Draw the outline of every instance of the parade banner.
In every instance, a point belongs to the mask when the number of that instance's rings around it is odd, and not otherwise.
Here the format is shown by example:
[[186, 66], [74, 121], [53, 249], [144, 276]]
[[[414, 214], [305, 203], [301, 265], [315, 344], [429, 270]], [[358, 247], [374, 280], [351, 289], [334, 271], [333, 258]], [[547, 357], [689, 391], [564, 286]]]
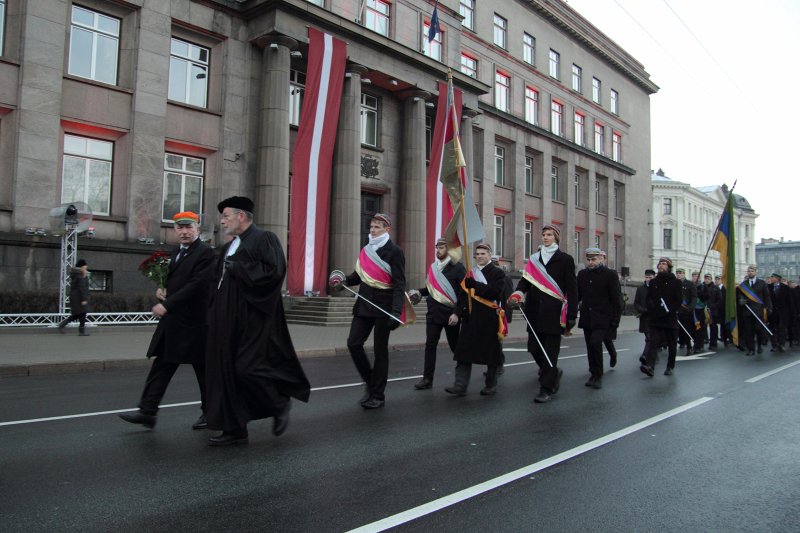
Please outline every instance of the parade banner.
[[722, 317], [730, 333], [734, 345], [738, 345], [738, 327], [736, 315], [737, 286], [735, 268], [736, 268], [735, 251], [734, 218], [733, 202], [734, 196], [731, 189], [724, 209], [719, 222], [717, 232], [712, 245], [713, 250], [718, 251], [723, 268], [722, 280], [725, 287], [724, 317]]
[[316, 29], [309, 27], [309, 48], [305, 90], [297, 136], [292, 161], [291, 207], [287, 285], [290, 294], [300, 295], [315, 291], [324, 294], [327, 287], [327, 268], [329, 241], [330, 198], [333, 154], [344, 78], [346, 58], [346, 43]]

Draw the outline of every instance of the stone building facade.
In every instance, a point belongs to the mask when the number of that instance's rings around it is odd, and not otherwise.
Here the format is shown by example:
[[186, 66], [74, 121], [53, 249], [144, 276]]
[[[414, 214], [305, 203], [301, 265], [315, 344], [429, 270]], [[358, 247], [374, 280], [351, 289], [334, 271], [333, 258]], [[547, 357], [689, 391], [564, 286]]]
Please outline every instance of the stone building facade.
[[236, 193], [255, 198], [257, 225], [274, 231], [288, 247], [293, 244], [288, 219], [292, 154], [305, 78], [309, 26], [317, 27], [348, 43], [348, 60], [334, 157], [329, 267], [350, 269], [363, 240], [366, 216], [379, 209], [395, 218], [394, 238], [405, 248], [410, 284], [421, 285], [425, 270], [425, 177], [438, 83], [452, 69], [455, 86], [463, 92], [462, 143], [487, 237], [510, 269], [519, 270], [538, 243], [542, 224], [560, 225], [563, 249], [581, 258], [583, 248], [597, 245], [608, 250], [611, 267], [627, 267], [636, 279], [647, 265], [652, 235], [647, 226], [651, 201], [649, 96], [658, 90], [642, 65], [561, 0], [532, 0], [492, 3], [475, 0], [443, 0], [437, 5], [441, 31], [431, 43], [425, 38], [435, 4], [433, 0], [0, 0], [3, 34], [0, 55], [0, 238], [3, 288], [47, 289], [58, 286], [58, 238], [25, 230], [47, 226], [50, 209], [65, 202], [86, 201], [93, 210], [94, 239], [79, 238], [79, 248], [108, 290], [133, 291], [147, 287], [135, 268], [148, 253], [173, 241], [169, 218], [177, 208], [202, 211], [204, 236], [219, 245], [217, 201]]
[[783, 238], [779, 239], [773, 239], [761, 239], [761, 242], [755, 245], [756, 264], [758, 268], [758, 276], [764, 278], [775, 272], [780, 275], [785, 279], [796, 282], [800, 281], [800, 242], [796, 241], [784, 241]]
[[[658, 258], [664, 256], [670, 257], [676, 267], [685, 267], [688, 277], [691, 272], [699, 270], [714, 236], [722, 212], [727, 202], [728, 190], [727, 185], [715, 186], [693, 187], [688, 183], [670, 178], [660, 169], [652, 174], [653, 251], [649, 259], [653, 269]], [[736, 278], [744, 278], [747, 266], [755, 261], [754, 237], [756, 220], [758, 216], [746, 198], [734, 193], [734, 226], [736, 245]], [[703, 271], [718, 275], [722, 275], [722, 265], [718, 253], [712, 249], [708, 254]]]

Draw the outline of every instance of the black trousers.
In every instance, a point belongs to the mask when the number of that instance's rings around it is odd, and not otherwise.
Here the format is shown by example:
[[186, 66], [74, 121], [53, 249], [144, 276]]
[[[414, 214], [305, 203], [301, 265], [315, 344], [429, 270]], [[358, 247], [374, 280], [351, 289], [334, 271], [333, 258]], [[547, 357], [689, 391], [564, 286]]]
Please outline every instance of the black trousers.
[[587, 356], [591, 375], [595, 378], [601, 378], [603, 374], [603, 348], [604, 342], [608, 333], [608, 329], [600, 329], [584, 328], [583, 331], [587, 349]]
[[773, 334], [771, 338], [771, 345], [773, 349], [779, 346], [783, 346], [787, 340], [788, 332], [786, 321], [783, 316], [776, 313], [774, 313], [771, 319], [770, 328]]
[[79, 329], [84, 329], [85, 328], [87, 313], [82, 313], [78, 314], [73, 314], [62, 322], [64, 325], [77, 320], [79, 321]]
[[719, 336], [719, 321], [712, 312], [712, 318], [711, 322], [708, 326], [709, 336], [709, 346], [714, 348], [718, 344]]
[[655, 368], [657, 355], [659, 350], [662, 346], [666, 346], [668, 350], [668, 357], [667, 368], [673, 369], [675, 366], [677, 351], [677, 346], [676, 331], [673, 329], [650, 326], [648, 347], [648, 351], [646, 355], [646, 362], [648, 366]]
[[[545, 393], [552, 394], [558, 390], [558, 358], [560, 351], [561, 335], [555, 335], [536, 332], [537, 336], [547, 354], [546, 358], [534, 336], [533, 332], [529, 331], [528, 342], [528, 351], [531, 353], [541, 372], [539, 378], [540, 387]], [[547, 358], [549, 358], [549, 364]]]
[[423, 377], [432, 380], [435, 372], [437, 349], [441, 335], [442, 330], [444, 330], [451, 352], [454, 352], [457, 344], [459, 332], [459, 325], [451, 326], [426, 322], [426, 336]]
[[693, 338], [689, 335], [687, 333], [691, 334], [694, 330], [694, 326], [692, 322], [692, 314], [690, 313], [686, 314], [678, 313], [677, 318], [678, 321], [683, 327], [678, 326], [678, 336], [679, 344], [688, 348], [692, 347]]
[[[456, 366], [455, 373], [455, 382], [454, 386], [458, 389], [466, 390], [469, 384], [471, 375], [472, 364], [459, 361]], [[497, 366], [492, 365], [488, 365], [485, 380], [485, 387], [495, 387], [497, 384]]]
[[[162, 357], [155, 357], [147, 378], [140, 402], [138, 406], [142, 413], [154, 416], [157, 412], [162, 399], [171, 380], [181, 363], [165, 362]], [[192, 364], [200, 391], [201, 401], [201, 410], [205, 413], [206, 386], [205, 385], [205, 364]]]
[[[348, 349], [358, 372], [366, 384], [371, 397], [380, 400], [385, 400], [385, 390], [388, 378], [388, 345], [390, 332], [389, 325], [389, 318], [354, 317], [351, 326], [347, 342]], [[374, 363], [371, 365], [363, 346], [373, 329]]]
[[761, 325], [756, 318], [749, 311], [745, 310], [740, 316], [740, 338], [739, 343], [745, 347], [749, 351], [754, 351], [757, 345], [766, 344], [766, 333]]

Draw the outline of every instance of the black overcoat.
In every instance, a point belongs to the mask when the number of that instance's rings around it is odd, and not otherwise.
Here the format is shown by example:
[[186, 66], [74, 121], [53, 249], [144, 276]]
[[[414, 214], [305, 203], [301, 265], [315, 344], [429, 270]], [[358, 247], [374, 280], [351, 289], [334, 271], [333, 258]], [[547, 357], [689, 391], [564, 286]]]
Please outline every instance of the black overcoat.
[[578, 298], [580, 302], [580, 311], [579, 326], [583, 329], [609, 329], [613, 330], [618, 327], [623, 307], [622, 297], [618, 274], [604, 265], [600, 265], [593, 269], [584, 269], [579, 272], [577, 278]]
[[647, 295], [647, 307], [649, 319], [649, 326], [667, 329], [675, 329], [679, 327], [677, 321], [677, 312], [683, 300], [682, 284], [672, 272], [659, 272], [650, 282]]
[[158, 356], [168, 363], [205, 364], [206, 321], [209, 293], [215, 265], [213, 250], [198, 238], [190, 244], [180, 261], [176, 262], [179, 247], [172, 253], [166, 283], [167, 298], [161, 303], [168, 311], [160, 320], [152, 338], [147, 353], [148, 358]]
[[[564, 331], [560, 324], [562, 302], [557, 299], [542, 292], [523, 277], [518, 283], [516, 290], [526, 294], [524, 309], [526, 316], [537, 332], [554, 335], [562, 335]], [[574, 259], [567, 253], [557, 250], [550, 259], [544, 268], [555, 281], [567, 299], [567, 321], [574, 321], [577, 316], [578, 302]]]
[[226, 264], [225, 257], [231, 242], [223, 248], [216, 266], [209, 310], [206, 368], [207, 390], [207, 416], [210, 429], [234, 430], [243, 427], [251, 420], [274, 416], [278, 410], [270, 395], [274, 389], [285, 395], [307, 402], [310, 394], [310, 385], [298, 360], [285, 319], [281, 290], [286, 274], [286, 260], [279, 240], [274, 233], [251, 226], [239, 236], [241, 240], [239, 247]]
[[450, 307], [435, 300], [429, 293], [427, 286], [420, 289], [419, 291], [422, 296], [427, 297], [427, 306], [426, 323], [441, 325], [448, 325], [449, 318], [453, 313], [458, 314], [466, 301], [466, 293], [460, 288], [460, 282], [464, 279], [466, 271], [464, 265], [460, 263], [453, 263], [452, 261], [443, 268], [442, 273], [453, 288], [457, 296], [457, 301], [455, 307]]
[[[403, 250], [390, 240], [377, 250], [377, 255], [391, 267], [392, 287], [387, 289], [374, 288], [362, 282], [356, 270], [346, 277], [345, 284], [349, 286], [360, 284], [358, 293], [394, 316], [400, 317], [404, 305], [405, 279], [405, 262]], [[353, 308], [353, 315], [358, 317], [373, 318], [386, 318], [385, 314], [360, 298], [356, 298]]]
[[[78, 315], [89, 312], [89, 282], [88, 277], [84, 275], [83, 270], [79, 268], [72, 268], [70, 272], [70, 311], [72, 315]], [[88, 302], [83, 305], [82, 302]]]
[[[461, 326], [458, 343], [454, 353], [454, 360], [461, 362], [496, 366], [500, 364], [503, 359], [501, 342], [497, 335], [499, 326], [498, 317], [499, 310], [491, 308], [473, 299], [471, 314], [466, 297], [461, 308]], [[477, 296], [489, 301], [497, 301], [502, 296], [505, 274], [503, 270], [489, 263], [481, 270], [488, 283], [476, 282], [475, 292]]]
[[[755, 302], [746, 297], [743, 293], [739, 292], [737, 300], [739, 307], [747, 306], [757, 315], [759, 319], [764, 320], [763, 310], [766, 308], [768, 315], [772, 313], [772, 306], [769, 289], [767, 283], [762, 279], [756, 277], [751, 287], [748, 278], [742, 282], [742, 285], [747, 285], [755, 295], [759, 297], [764, 304], [760, 304]], [[752, 314], [746, 309], [740, 309], [740, 315], [752, 317]]]
[[644, 333], [648, 331], [648, 319], [647, 302], [646, 304], [648, 289], [648, 285], [644, 283], [636, 289], [634, 300], [634, 308], [639, 320], [639, 325], [638, 330], [640, 333]]

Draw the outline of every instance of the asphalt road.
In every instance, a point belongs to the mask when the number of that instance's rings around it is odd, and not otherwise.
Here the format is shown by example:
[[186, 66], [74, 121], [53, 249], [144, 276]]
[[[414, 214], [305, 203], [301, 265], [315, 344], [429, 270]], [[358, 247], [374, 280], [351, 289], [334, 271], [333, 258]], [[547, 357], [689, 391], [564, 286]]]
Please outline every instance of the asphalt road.
[[455, 399], [442, 390], [452, 379], [453, 362], [441, 353], [434, 390], [413, 391], [422, 363], [421, 351], [393, 352], [386, 408], [365, 412], [356, 403], [362, 392], [350, 359], [336, 355], [303, 360], [314, 389], [310, 404], [294, 403], [290, 428], [282, 438], [272, 437], [270, 420], [251, 423], [249, 445], [223, 448], [207, 447], [208, 432], [189, 429], [199, 412], [192, 369], [180, 369], [167, 394], [154, 431], [122, 423], [113, 412], [135, 407], [146, 374], [140, 370], [0, 379], [0, 531], [345, 531], [358, 528], [371, 532], [394, 526], [397, 531], [796, 531], [800, 528], [800, 387], [800, 352], [747, 357], [735, 350], [679, 362], [674, 377], [663, 376], [663, 362], [651, 380], [637, 370], [642, 337], [632, 333], [619, 337], [620, 363], [604, 377], [604, 388], [598, 391], [583, 387], [588, 375], [582, 336], [565, 338], [561, 365], [565, 372], [559, 397], [547, 405], [534, 405], [536, 367], [519, 344], [507, 346], [508, 365], [496, 397], [480, 397], [481, 367], [475, 367], [469, 396]]

